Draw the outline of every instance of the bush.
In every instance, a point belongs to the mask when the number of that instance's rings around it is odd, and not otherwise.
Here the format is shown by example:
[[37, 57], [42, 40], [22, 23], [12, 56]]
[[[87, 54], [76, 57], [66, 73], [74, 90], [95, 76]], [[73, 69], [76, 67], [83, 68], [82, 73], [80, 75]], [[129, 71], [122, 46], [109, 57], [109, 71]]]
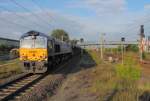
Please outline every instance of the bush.
[[122, 78], [123, 79], [136, 80], [138, 80], [140, 76], [140, 70], [139, 69], [134, 67], [130, 65], [118, 65], [116, 71], [118, 76]]
[[141, 74], [140, 70], [140, 66], [136, 60], [135, 61], [133, 56], [128, 56], [126, 57], [125, 58], [124, 62], [125, 64], [124, 65], [120, 64], [119, 63], [116, 67], [116, 71], [117, 75], [118, 76], [123, 79], [130, 80], [138, 80], [139, 79]]
[[138, 45], [133, 45], [129, 44], [131, 45], [126, 46], [126, 50], [128, 51], [137, 52], [139, 51], [139, 49]]

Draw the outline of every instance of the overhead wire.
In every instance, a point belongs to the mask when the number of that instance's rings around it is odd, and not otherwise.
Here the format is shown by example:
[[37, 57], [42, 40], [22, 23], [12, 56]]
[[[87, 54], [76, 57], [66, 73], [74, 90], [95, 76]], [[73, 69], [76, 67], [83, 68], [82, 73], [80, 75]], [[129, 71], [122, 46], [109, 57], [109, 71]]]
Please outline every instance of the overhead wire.
[[30, 29], [32, 29], [28, 26], [22, 25], [23, 24], [16, 23], [12, 21], [10, 21], [4, 18], [0, 17], [0, 21], [7, 22], [11, 24], [16, 25], [23, 28]]
[[16, 5], [17, 6], [25, 10], [26, 11], [31, 13], [37, 20], [41, 20], [42, 22], [48, 26], [50, 26], [49, 22], [48, 24], [47, 22], [48, 21], [46, 21], [42, 18], [36, 14], [30, 11], [31, 10], [27, 8], [20, 4], [21, 3], [16, 2], [16, 0], [8, 0], [10, 1]]
[[[35, 25], [39, 27], [45, 28], [44, 27], [37, 23], [32, 20], [26, 19], [28, 18], [20, 15], [15, 12], [13, 12], [13, 14], [21, 19], [23, 19], [25, 22], [27, 20], [31, 22]], [[0, 8], [5, 10], [11, 13], [12, 13], [12, 11], [4, 7], [0, 6]]]
[[[149, 22], [150, 20], [148, 19], [145, 20], [139, 23], [142, 23], [140, 24], [136, 24], [135, 26], [131, 26], [129, 27], [127, 32], [133, 31], [134, 30], [139, 31], [140, 27], [140, 25], [142, 25], [143, 23], [143, 25]], [[148, 16], [144, 16], [142, 17], [146, 17]], [[138, 28], [139, 27], [139, 29], [135, 29]], [[140, 21], [141, 21], [141, 20], [140, 19]], [[138, 34], [139, 36], [139, 33]]]
[[52, 17], [54, 16], [52, 16], [44, 9], [38, 4], [40, 3], [38, 3], [34, 0], [30, 0], [39, 8], [40, 8], [41, 11], [46, 12], [44, 13], [48, 16], [47, 17], [51, 18], [54, 23], [56, 22], [54, 18]]
[[[0, 32], [3, 34], [6, 34], [2, 37], [5, 38], [6, 38], [10, 37], [10, 34], [15, 34], [11, 32], [10, 33], [6, 32], [8, 33], [4, 32]], [[11, 36], [11, 39], [16, 40], [18, 40], [16, 38], [12, 38]]]

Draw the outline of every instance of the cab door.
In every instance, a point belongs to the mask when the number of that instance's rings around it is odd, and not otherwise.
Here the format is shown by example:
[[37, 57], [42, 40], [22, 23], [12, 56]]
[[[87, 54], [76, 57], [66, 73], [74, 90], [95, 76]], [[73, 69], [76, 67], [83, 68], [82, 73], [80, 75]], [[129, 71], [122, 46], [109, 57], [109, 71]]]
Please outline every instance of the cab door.
[[52, 40], [48, 40], [48, 54], [51, 55], [52, 55], [54, 50], [53, 49], [53, 41]]

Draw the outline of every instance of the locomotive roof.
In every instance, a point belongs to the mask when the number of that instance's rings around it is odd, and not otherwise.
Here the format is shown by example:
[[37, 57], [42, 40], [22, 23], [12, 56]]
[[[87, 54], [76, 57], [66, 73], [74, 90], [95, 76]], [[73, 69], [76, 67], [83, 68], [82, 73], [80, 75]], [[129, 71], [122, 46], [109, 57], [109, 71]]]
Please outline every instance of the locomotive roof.
[[20, 38], [20, 39], [25, 37], [34, 35], [37, 36], [42, 36], [47, 38], [51, 40], [55, 40], [56, 43], [67, 43], [65, 42], [64, 42], [58, 39], [52, 37], [40, 32], [36, 31], [32, 31], [34, 30], [28, 32], [23, 34]]
[[25, 37], [34, 35], [37, 36], [41, 36], [46, 37], [50, 39], [54, 39], [53, 38], [43, 33], [36, 31], [30, 31], [28, 32], [23, 34], [20, 38], [24, 38]]

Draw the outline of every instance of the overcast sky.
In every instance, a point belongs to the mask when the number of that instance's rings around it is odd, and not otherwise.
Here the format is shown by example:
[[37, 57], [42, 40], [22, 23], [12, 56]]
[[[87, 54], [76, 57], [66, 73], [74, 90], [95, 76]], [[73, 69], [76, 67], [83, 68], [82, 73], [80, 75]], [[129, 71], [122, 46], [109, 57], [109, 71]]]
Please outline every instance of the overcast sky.
[[138, 39], [140, 25], [145, 25], [145, 33], [147, 36], [150, 35], [150, 0], [0, 0], [0, 37], [5, 37], [14, 39], [18, 39], [24, 33], [30, 30], [35, 30], [49, 34], [50, 34], [52, 30], [58, 28], [62, 28], [66, 30], [70, 35], [71, 39], [75, 38], [78, 39], [82, 37], [87, 41], [99, 41], [101, 33], [106, 33], [105, 40], [109, 40], [111, 41], [116, 40], [120, 40], [121, 37], [126, 37], [126, 40], [134, 41]]

